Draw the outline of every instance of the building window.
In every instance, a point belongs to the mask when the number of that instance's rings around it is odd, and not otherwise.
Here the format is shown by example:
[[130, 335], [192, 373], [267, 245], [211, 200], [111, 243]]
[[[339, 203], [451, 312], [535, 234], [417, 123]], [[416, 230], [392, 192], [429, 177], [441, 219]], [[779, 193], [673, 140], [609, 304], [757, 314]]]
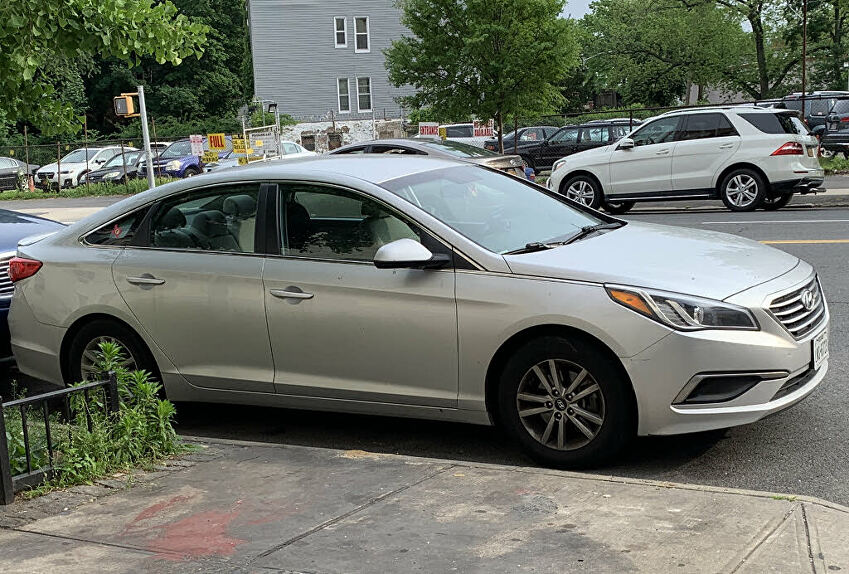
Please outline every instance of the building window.
[[371, 81], [369, 77], [357, 78], [358, 112], [368, 112], [372, 110], [372, 102]]
[[360, 53], [370, 52], [369, 17], [357, 17], [355, 20], [355, 52]]
[[345, 17], [336, 17], [334, 20], [335, 44], [335, 48], [347, 48], [347, 21]]
[[351, 111], [349, 88], [349, 78], [338, 78], [337, 83], [338, 104], [339, 112], [342, 113], [347, 113]]

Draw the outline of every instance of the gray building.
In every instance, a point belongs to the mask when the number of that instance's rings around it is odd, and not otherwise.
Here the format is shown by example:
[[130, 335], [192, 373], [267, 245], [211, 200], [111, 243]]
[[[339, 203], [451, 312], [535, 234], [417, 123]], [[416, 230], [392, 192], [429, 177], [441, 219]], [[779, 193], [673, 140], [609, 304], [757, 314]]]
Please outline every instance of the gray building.
[[400, 117], [402, 108], [396, 100], [399, 96], [411, 93], [411, 88], [395, 88], [389, 83], [383, 52], [393, 40], [409, 33], [400, 22], [400, 12], [390, 0], [249, 0], [248, 7], [256, 96], [261, 99], [277, 101], [281, 113], [287, 113], [300, 120], [320, 120], [328, 117], [331, 109], [338, 119], [362, 119], [374, 116]]

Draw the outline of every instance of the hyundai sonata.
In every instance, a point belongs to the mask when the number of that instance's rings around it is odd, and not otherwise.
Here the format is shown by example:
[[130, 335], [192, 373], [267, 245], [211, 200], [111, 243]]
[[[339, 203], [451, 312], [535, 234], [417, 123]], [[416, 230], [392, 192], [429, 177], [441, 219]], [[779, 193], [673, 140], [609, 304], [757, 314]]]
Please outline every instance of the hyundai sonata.
[[556, 466], [592, 465], [615, 455], [632, 436], [691, 432], [749, 423], [794, 404], [811, 393], [827, 373], [828, 311], [814, 269], [791, 255], [736, 236], [624, 221], [604, 215], [518, 178], [482, 167], [433, 158], [358, 156], [272, 162], [173, 183], [129, 198], [46, 238], [21, 244], [9, 268], [16, 285], [10, 320], [14, 352], [22, 372], [59, 384], [98, 376], [95, 351], [103, 340], [121, 344], [129, 367], [152, 371], [172, 400], [220, 402], [416, 417], [502, 425], [537, 461]]

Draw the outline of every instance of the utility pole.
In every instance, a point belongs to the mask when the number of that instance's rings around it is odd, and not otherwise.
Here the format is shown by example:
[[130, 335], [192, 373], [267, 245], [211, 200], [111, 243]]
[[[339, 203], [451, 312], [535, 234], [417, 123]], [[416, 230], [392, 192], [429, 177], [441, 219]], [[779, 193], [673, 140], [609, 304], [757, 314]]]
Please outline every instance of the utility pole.
[[802, 39], [802, 71], [801, 80], [802, 84], [801, 107], [803, 122], [807, 114], [806, 113], [806, 77], [807, 25], [807, 0], [803, 0], [802, 10], [803, 14]]
[[148, 185], [150, 189], [155, 188], [155, 178], [152, 154], [148, 129], [147, 117], [143, 85], [137, 87], [138, 98], [139, 98], [140, 117], [142, 128], [143, 142], [146, 161]]

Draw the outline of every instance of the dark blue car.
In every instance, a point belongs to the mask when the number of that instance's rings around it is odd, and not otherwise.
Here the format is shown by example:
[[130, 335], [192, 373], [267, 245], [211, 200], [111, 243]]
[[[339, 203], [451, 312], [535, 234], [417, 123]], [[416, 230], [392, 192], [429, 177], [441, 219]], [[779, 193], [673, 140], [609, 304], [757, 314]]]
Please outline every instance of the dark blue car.
[[[176, 178], [192, 177], [203, 172], [203, 164], [200, 157], [193, 155], [190, 140], [186, 139], [176, 141], [167, 147], [158, 157], [153, 160], [153, 168], [156, 176], [164, 176]], [[232, 138], [227, 135], [226, 140], [227, 149], [219, 153], [220, 158], [232, 151]], [[147, 178], [147, 166], [143, 161], [137, 173], [140, 178]], [[203, 138], [204, 151], [208, 150], [207, 138]]]
[[8, 324], [8, 314], [13, 292], [13, 286], [9, 276], [9, 260], [16, 255], [18, 242], [27, 237], [48, 233], [64, 226], [62, 224], [48, 219], [7, 210], [0, 209], [0, 368], [5, 367], [13, 361], [10, 343], [10, 336]]

